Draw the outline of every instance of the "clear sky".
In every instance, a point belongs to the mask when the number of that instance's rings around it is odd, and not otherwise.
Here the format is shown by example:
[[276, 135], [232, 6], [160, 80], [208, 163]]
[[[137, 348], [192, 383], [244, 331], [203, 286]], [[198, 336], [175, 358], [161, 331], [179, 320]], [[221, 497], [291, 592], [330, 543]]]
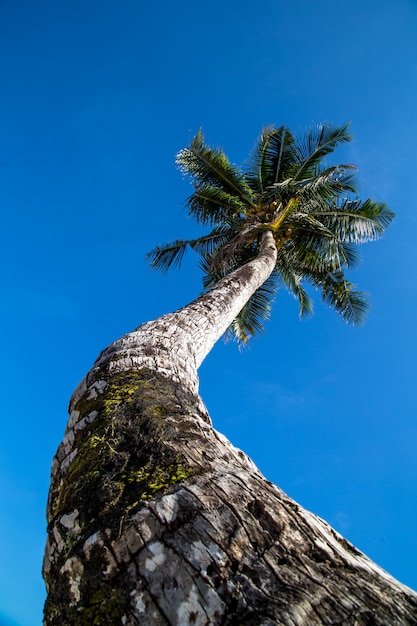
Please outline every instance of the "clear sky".
[[45, 592], [40, 572], [45, 536], [45, 506], [52, 457], [64, 433], [68, 397], [103, 347], [137, 325], [189, 302], [201, 291], [201, 278], [195, 257], [188, 255], [181, 273], [159, 274], [149, 270], [143, 256], [157, 243], [199, 234], [182, 205], [191, 190], [174, 166], [175, 155], [202, 126], [209, 143], [222, 146], [233, 162], [243, 163], [263, 125], [284, 123], [297, 132], [325, 120], [340, 125], [350, 120], [355, 142], [335, 154], [338, 161], [358, 164], [362, 196], [385, 201], [398, 216], [382, 241], [362, 246], [363, 265], [349, 277], [371, 295], [372, 308], [364, 327], [350, 328], [316, 298], [316, 315], [300, 323], [296, 303], [285, 291], [279, 292], [267, 330], [242, 353], [234, 344], [219, 343], [201, 368], [201, 393], [217, 428], [251, 456], [264, 474], [305, 507], [327, 520], [365, 553], [407, 585], [417, 589], [417, 536], [416, 309], [417, 5], [415, 0], [291, 0], [162, 0], [158, 2], [94, 0], [0, 2], [0, 183], [2, 279], [0, 293], [2, 390], [0, 452], [0, 626], [39, 626]]

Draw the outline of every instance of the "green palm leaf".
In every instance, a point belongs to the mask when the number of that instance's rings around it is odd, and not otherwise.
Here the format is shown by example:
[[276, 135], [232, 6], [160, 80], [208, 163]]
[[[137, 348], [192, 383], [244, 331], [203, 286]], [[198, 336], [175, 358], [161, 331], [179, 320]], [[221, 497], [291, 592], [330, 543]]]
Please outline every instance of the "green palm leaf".
[[165, 272], [172, 267], [179, 267], [182, 261], [187, 248], [190, 247], [200, 254], [205, 256], [214, 254], [217, 249], [226, 243], [232, 234], [229, 227], [220, 227], [213, 230], [210, 234], [191, 240], [177, 240], [157, 246], [145, 256], [150, 260], [150, 265], [152, 269], [159, 269]]
[[362, 292], [355, 291], [353, 286], [345, 277], [343, 271], [339, 271], [334, 273], [329, 273], [321, 277], [318, 276], [314, 282], [321, 290], [323, 300], [338, 312], [346, 322], [357, 324], [363, 321], [368, 308], [367, 295]]
[[181, 263], [187, 248], [189, 242], [186, 240], [174, 240], [174, 241], [155, 246], [151, 252], [147, 253], [146, 258], [150, 260], [150, 267], [153, 269], [158, 269], [164, 271], [166, 271], [172, 267], [179, 267]]
[[347, 199], [339, 206], [329, 206], [329, 204], [323, 204], [312, 211], [311, 216], [316, 218], [337, 236], [341, 240], [346, 242], [358, 244], [374, 240], [380, 238], [393, 219], [394, 215], [383, 202], [375, 202], [369, 199], [364, 201]]
[[327, 155], [334, 151], [338, 144], [351, 141], [351, 136], [348, 130], [348, 125], [338, 127], [328, 124], [314, 127], [306, 133], [303, 139], [299, 140], [296, 145], [298, 165], [297, 171], [294, 174], [294, 179], [298, 180], [302, 178], [309, 177], [310, 173], [314, 173], [314, 169], [320, 164]]
[[206, 146], [204, 142], [204, 136], [200, 130], [191, 142], [190, 146], [182, 150], [178, 153], [176, 162], [182, 172], [186, 175], [191, 176], [194, 180], [197, 187], [201, 185], [216, 186], [228, 194], [236, 196], [246, 203], [254, 207], [255, 205], [252, 191], [241, 172], [229, 162], [223, 151]]
[[256, 334], [264, 329], [263, 322], [269, 318], [272, 303], [277, 291], [277, 274], [273, 273], [264, 283], [259, 289], [257, 289], [239, 313], [229, 328], [226, 332], [226, 339], [235, 338], [238, 342], [240, 346], [244, 345]]
[[204, 258], [211, 258], [216, 254], [218, 250], [224, 247], [233, 237], [235, 230], [227, 225], [227, 226], [216, 227], [207, 235], [191, 241], [188, 243], [192, 249]]
[[356, 245], [347, 243], [341, 243], [340, 246], [343, 247], [343, 255], [342, 255], [345, 259], [344, 265], [348, 268], [353, 268], [357, 266], [360, 262], [361, 258], [358, 250]]
[[312, 193], [317, 197], [331, 200], [343, 194], [350, 193], [356, 193], [356, 167], [349, 165], [339, 165], [324, 169], [316, 167], [314, 175], [308, 178], [299, 180], [293, 183], [294, 188], [303, 193]]
[[246, 206], [240, 198], [225, 191], [216, 186], [205, 184], [196, 185], [196, 190], [190, 197], [187, 202], [189, 209], [189, 214], [194, 217], [199, 222], [204, 225], [212, 225], [226, 223], [234, 220], [236, 216], [246, 212]]
[[302, 286], [303, 274], [300, 274], [296, 264], [292, 263], [288, 256], [280, 252], [278, 260], [280, 277], [287, 290], [298, 300], [300, 317], [307, 317], [313, 313], [313, 303], [307, 292]]
[[[292, 249], [292, 255], [297, 261], [303, 269], [304, 273], [320, 271], [334, 271], [346, 265], [347, 266], [355, 264], [358, 260], [352, 249], [333, 236], [329, 236], [327, 232], [323, 234], [305, 230], [306, 231], [299, 231], [294, 238]], [[291, 255], [291, 251], [288, 251], [288, 255]]]
[[279, 128], [268, 127], [264, 129], [256, 145], [252, 155], [252, 161], [247, 175], [248, 179], [257, 192], [262, 194], [268, 188], [272, 185], [283, 181], [294, 166], [296, 155], [294, 146], [295, 142], [294, 137], [287, 127], [283, 126]]

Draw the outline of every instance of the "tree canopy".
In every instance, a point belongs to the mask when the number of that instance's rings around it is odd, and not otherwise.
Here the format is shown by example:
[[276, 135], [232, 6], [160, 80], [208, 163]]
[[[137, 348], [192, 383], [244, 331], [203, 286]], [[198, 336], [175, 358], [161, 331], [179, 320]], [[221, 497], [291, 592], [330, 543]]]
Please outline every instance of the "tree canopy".
[[210, 231], [206, 234], [193, 240], [176, 240], [155, 247], [148, 255], [153, 268], [164, 270], [180, 265], [187, 247], [191, 247], [201, 258], [204, 290], [210, 289], [221, 279], [257, 256], [263, 233], [272, 231], [278, 252], [275, 268], [268, 279], [252, 296], [235, 319], [229, 330], [238, 341], [244, 343], [263, 327], [263, 322], [269, 315], [271, 303], [281, 284], [298, 299], [301, 317], [313, 311], [312, 299], [306, 288], [309, 283], [320, 292], [325, 303], [331, 306], [350, 324], [362, 321], [367, 308], [367, 297], [346, 278], [346, 270], [354, 267], [358, 260], [357, 245], [380, 237], [395, 216], [384, 203], [357, 197], [356, 166], [345, 164], [328, 166], [324, 160], [338, 145], [351, 141], [348, 125], [339, 127], [324, 123], [311, 129], [298, 138], [286, 126], [265, 128], [256, 142], [249, 164], [243, 169], [232, 164], [221, 149], [208, 146], [201, 129], [189, 145], [177, 154], [177, 163], [182, 173], [191, 178], [194, 190], [187, 202], [189, 214]]

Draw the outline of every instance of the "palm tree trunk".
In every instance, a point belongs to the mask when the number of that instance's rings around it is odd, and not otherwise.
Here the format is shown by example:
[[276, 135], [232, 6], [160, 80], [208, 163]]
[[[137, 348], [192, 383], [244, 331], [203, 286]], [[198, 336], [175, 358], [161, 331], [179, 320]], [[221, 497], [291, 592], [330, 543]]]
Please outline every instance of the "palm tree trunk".
[[277, 250], [269, 234], [265, 236], [259, 257], [225, 279], [215, 289], [179, 311], [145, 324], [112, 344], [101, 355], [73, 395], [65, 437], [54, 457], [48, 505], [48, 539], [43, 566], [48, 593], [45, 609], [45, 625], [111, 624], [155, 626], [170, 625], [312, 625], [317, 624], [394, 625], [417, 624], [417, 595], [385, 573], [317, 517], [305, 511], [264, 478], [250, 460], [211, 427], [209, 416], [197, 394], [198, 384], [196, 369], [254, 290], [262, 284], [274, 267]]
[[222, 336], [249, 298], [268, 278], [275, 266], [277, 251], [272, 232], [266, 231], [263, 236], [258, 257], [254, 260], [239, 268], [223, 279], [211, 290], [181, 309], [144, 324], [114, 342], [100, 354], [92, 370], [75, 393], [75, 397], [83, 393], [90, 376], [95, 376], [95, 370], [108, 366], [109, 374], [146, 367], [162, 374], [181, 384], [193, 393], [198, 393], [198, 381], [197, 370], [218, 339]]

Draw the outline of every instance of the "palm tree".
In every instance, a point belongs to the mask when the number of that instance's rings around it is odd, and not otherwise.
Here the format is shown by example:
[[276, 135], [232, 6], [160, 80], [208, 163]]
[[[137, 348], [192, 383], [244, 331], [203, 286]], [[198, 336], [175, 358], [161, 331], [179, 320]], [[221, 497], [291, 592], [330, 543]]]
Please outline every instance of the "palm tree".
[[297, 505], [263, 477], [251, 461], [214, 430], [198, 392], [197, 369], [214, 344], [227, 329], [243, 343], [261, 327], [280, 282], [298, 298], [302, 315], [311, 311], [311, 301], [304, 283], [310, 283], [349, 323], [361, 320], [365, 309], [364, 295], [355, 291], [343, 272], [356, 261], [354, 245], [380, 236], [393, 217], [384, 204], [354, 199], [354, 169], [350, 166], [325, 167], [322, 160], [339, 144], [349, 140], [347, 129], [322, 126], [297, 141], [286, 127], [264, 130], [245, 173], [230, 164], [222, 151], [208, 148], [201, 133], [177, 156], [181, 169], [193, 179], [194, 191], [188, 202], [189, 212], [211, 231], [193, 241], [176, 241], [156, 248], [149, 254], [153, 267], [165, 269], [179, 263], [188, 245], [200, 254], [204, 275], [204, 294], [181, 309], [144, 324], [112, 343], [100, 356], [72, 395], [67, 431], [54, 459], [48, 503], [48, 538], [43, 569], [48, 591], [44, 624], [202, 625], [265, 624], [417, 624], [417, 595], [394, 580], [323, 522]]
[[268, 242], [277, 249], [277, 258], [271, 274], [251, 296], [235, 317], [229, 331], [243, 344], [262, 327], [262, 319], [268, 316], [271, 302], [281, 281], [299, 301], [301, 316], [312, 312], [312, 302], [303, 284], [309, 283], [321, 291], [324, 301], [331, 305], [348, 322], [360, 322], [367, 308], [364, 294], [354, 290], [352, 284], [346, 279], [344, 269], [352, 267], [357, 262], [356, 245], [380, 237], [393, 218], [393, 214], [383, 203], [352, 198], [355, 191], [355, 168], [351, 165], [324, 166], [323, 161], [338, 145], [351, 140], [347, 126], [339, 127], [324, 125], [312, 129], [299, 141], [286, 127], [264, 129], [258, 141], [247, 171], [241, 171], [230, 163], [223, 151], [206, 146], [201, 130], [188, 147], [178, 154], [177, 162], [182, 172], [193, 179], [194, 191], [188, 201], [189, 212], [200, 224], [213, 228], [209, 234], [190, 241], [178, 240], [155, 248], [149, 255], [152, 267], [166, 269], [181, 262], [188, 245], [201, 255], [205, 289], [209, 289], [236, 269], [257, 258], [262, 243], [269, 232]]

